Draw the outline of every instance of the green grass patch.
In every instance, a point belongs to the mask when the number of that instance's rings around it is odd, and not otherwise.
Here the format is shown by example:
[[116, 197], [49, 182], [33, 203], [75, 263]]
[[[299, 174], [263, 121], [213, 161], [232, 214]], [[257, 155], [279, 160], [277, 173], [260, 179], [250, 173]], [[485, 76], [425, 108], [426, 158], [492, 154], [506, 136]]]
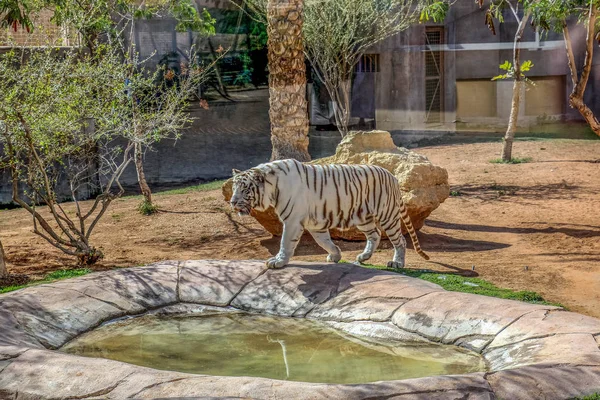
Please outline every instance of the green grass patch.
[[500, 158], [490, 160], [490, 163], [497, 164], [517, 164], [528, 163], [532, 161], [532, 157], [524, 157], [522, 158], [517, 157], [513, 158], [509, 161], [505, 161]]
[[450, 191], [450, 196], [454, 197], [458, 197], [462, 196], [462, 193], [459, 191]]
[[82, 268], [78, 269], [63, 269], [52, 272], [46, 275], [43, 279], [30, 282], [26, 284], [22, 285], [11, 286], [0, 288], [0, 294], [9, 292], [21, 289], [26, 287], [33, 286], [41, 284], [46, 283], [82, 276], [88, 274], [92, 272], [92, 270], [87, 268]]
[[[175, 195], [188, 194], [196, 192], [202, 192], [215, 190], [220, 189], [227, 180], [219, 180], [195, 185], [187, 186], [168, 190], [153, 192], [153, 196]], [[125, 196], [122, 196], [121, 199], [142, 198], [144, 197], [141, 195], [129, 195]]]
[[596, 393], [594, 394], [582, 397], [571, 399], [574, 400], [600, 400], [600, 393]]
[[568, 123], [557, 121], [553, 121], [545, 120], [541, 117], [538, 124], [525, 128], [518, 129], [515, 140], [521, 140], [525, 141], [530, 140], [560, 140], [564, 139], [569, 140], [598, 140], [598, 138], [587, 124], [583, 122], [572, 123]]
[[0, 288], [0, 294], [6, 293], [21, 289], [33, 285], [33, 283], [28, 283], [30, 284], [12, 286], [8, 286], [6, 287]]
[[548, 302], [538, 293], [531, 291], [516, 291], [509, 289], [500, 288], [489, 282], [479, 278], [471, 278], [458, 275], [408, 269], [398, 270], [392, 269], [382, 266], [367, 264], [362, 266], [369, 268], [399, 273], [408, 276], [425, 280], [439, 285], [446, 290], [451, 291], [469, 293], [505, 299], [516, 300], [530, 303], [556, 306], [566, 308], [558, 303]]
[[42, 280], [45, 281], [52, 281], [65, 279], [77, 277], [86, 275], [92, 272], [92, 270], [88, 268], [82, 268], [78, 269], [63, 269], [51, 272]]
[[187, 194], [195, 192], [202, 192], [220, 189], [227, 180], [219, 180], [210, 182], [197, 185], [180, 188], [156, 193], [156, 195], [172, 195]]

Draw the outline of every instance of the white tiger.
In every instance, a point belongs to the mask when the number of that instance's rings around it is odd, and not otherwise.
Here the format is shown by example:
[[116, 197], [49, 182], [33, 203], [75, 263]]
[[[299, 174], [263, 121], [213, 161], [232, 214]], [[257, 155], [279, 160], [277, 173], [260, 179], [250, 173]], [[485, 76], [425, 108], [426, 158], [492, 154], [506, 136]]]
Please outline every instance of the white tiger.
[[265, 262], [269, 268], [280, 268], [288, 264], [305, 229], [309, 231], [319, 245], [328, 252], [328, 262], [338, 262], [341, 258], [341, 251], [330, 238], [329, 228], [346, 229], [355, 226], [366, 235], [367, 241], [365, 249], [357, 258], [358, 263], [369, 259], [379, 244], [381, 236], [378, 225], [384, 229], [395, 249], [393, 260], [388, 263], [389, 268], [402, 268], [405, 264], [406, 242], [401, 232], [401, 221], [403, 221], [411, 238], [417, 253], [428, 260], [428, 256], [421, 250], [418, 239], [402, 199], [397, 179], [388, 171], [380, 167], [367, 165], [318, 165], [304, 164], [292, 159], [262, 164], [246, 171], [233, 170], [233, 194], [229, 204], [241, 215], [249, 215], [252, 209], [265, 212], [272, 205], [283, 224], [283, 232], [280, 249], [277, 255]]

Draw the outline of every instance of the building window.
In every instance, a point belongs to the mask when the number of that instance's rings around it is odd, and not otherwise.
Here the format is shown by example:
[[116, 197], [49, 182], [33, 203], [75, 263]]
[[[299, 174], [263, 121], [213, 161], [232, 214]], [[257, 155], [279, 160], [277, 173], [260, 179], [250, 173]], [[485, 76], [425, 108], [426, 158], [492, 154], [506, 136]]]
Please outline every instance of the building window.
[[360, 59], [357, 65], [356, 64], [355, 72], [370, 73], [379, 72], [379, 54], [364, 54]]
[[441, 47], [443, 43], [443, 27], [427, 27], [425, 35], [425, 99], [426, 123], [437, 123], [442, 122], [443, 102], [443, 53]]

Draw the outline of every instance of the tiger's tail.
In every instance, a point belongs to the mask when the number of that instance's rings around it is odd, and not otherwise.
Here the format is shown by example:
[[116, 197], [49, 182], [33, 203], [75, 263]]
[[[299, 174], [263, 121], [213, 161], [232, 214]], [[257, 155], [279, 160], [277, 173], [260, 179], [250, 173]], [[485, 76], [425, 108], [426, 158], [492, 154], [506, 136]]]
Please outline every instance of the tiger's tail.
[[429, 260], [430, 258], [421, 248], [417, 235], [409, 215], [406, 207], [400, 195], [400, 202], [399, 200], [400, 205], [401, 217], [404, 224], [410, 236], [415, 250], [420, 256], [426, 260]]

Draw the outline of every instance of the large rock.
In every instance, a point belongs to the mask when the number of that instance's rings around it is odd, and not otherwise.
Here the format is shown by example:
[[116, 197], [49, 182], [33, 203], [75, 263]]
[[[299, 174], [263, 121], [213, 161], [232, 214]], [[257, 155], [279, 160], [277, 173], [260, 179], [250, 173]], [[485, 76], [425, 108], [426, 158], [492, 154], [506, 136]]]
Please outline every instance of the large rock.
[[[449, 195], [448, 174], [444, 168], [433, 165], [426, 157], [395, 145], [389, 132], [383, 131], [356, 131], [348, 134], [337, 147], [336, 154], [330, 157], [314, 160], [313, 164], [361, 164], [376, 165], [384, 168], [394, 174], [398, 180], [403, 194], [403, 199], [406, 205], [414, 227], [418, 230], [423, 226], [425, 220]], [[275, 236], [280, 236], [282, 232], [282, 225], [272, 207], [265, 212], [252, 211], [252, 216], [268, 231]], [[331, 234], [334, 239], [357, 240], [361, 241], [365, 239], [364, 235], [355, 228], [345, 231], [331, 230]], [[228, 202], [232, 196], [232, 179], [223, 184], [223, 195]]]

